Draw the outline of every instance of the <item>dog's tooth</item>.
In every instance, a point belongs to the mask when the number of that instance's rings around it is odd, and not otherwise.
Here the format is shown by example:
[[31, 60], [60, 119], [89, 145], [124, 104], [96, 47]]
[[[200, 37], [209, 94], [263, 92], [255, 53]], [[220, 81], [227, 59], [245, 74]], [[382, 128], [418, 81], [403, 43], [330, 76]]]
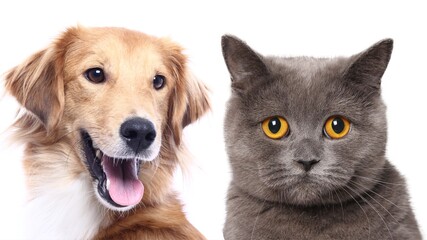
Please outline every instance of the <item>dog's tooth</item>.
[[106, 187], [108, 191], [110, 187], [110, 181], [108, 178], [106, 181]]
[[101, 159], [102, 155], [101, 151], [100, 150], [96, 150], [96, 158]]

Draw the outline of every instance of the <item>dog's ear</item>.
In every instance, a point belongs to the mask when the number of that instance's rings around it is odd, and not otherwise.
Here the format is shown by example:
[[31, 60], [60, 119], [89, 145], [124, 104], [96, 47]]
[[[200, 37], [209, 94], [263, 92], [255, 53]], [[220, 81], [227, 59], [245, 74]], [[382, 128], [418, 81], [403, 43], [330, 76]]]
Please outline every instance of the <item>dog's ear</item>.
[[187, 103], [185, 113], [183, 119], [182, 126], [184, 127], [192, 123], [198, 119], [206, 112], [210, 109], [210, 101], [208, 95], [208, 91], [207, 87], [194, 76], [194, 75], [187, 71], [187, 87], [186, 91], [187, 97]]
[[181, 141], [182, 131], [183, 128], [192, 123], [198, 119], [206, 112], [210, 109], [210, 103], [206, 86], [198, 80], [191, 74], [187, 73], [183, 82], [183, 86], [179, 86], [177, 85], [172, 95], [170, 107], [170, 115], [171, 122], [170, 126], [172, 129], [173, 134], [175, 143], [179, 145]]
[[57, 48], [54, 45], [33, 55], [21, 64], [13, 68], [6, 76], [6, 81], [5, 86], [8, 92], [14, 96], [22, 106], [32, 113], [41, 121], [48, 132], [56, 127], [62, 116], [64, 105], [64, 88], [62, 72], [62, 66]]
[[182, 48], [175, 44], [172, 44], [168, 49], [169, 60], [172, 64], [171, 65], [172, 74], [176, 80], [176, 84], [169, 101], [169, 127], [176, 145], [180, 145], [182, 133], [183, 128], [197, 120], [206, 112], [210, 109], [210, 104], [207, 87], [192, 74], [188, 70], [186, 66], [186, 57], [182, 53]]

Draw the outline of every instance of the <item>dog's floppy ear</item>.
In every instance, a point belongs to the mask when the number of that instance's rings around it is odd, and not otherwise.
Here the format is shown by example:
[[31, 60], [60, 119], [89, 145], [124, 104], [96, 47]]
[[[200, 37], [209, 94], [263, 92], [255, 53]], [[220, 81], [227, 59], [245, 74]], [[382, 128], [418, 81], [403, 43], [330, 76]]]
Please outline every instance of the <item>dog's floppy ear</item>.
[[46, 49], [38, 52], [33, 55], [21, 64], [13, 68], [6, 76], [6, 81], [5, 86], [8, 92], [14, 96], [22, 106], [32, 113], [41, 121], [48, 132], [56, 127], [62, 116], [64, 104], [64, 88], [62, 72], [62, 64], [57, 50], [53, 44], [52, 47]]
[[192, 123], [202, 116], [206, 112], [210, 109], [210, 104], [207, 87], [201, 82], [192, 74], [189, 72], [187, 72], [186, 83], [187, 83], [187, 87], [186, 91], [187, 95], [187, 102], [186, 109], [185, 113], [183, 117], [182, 126], [184, 127]]
[[208, 92], [206, 86], [189, 73], [187, 73], [184, 82], [183, 88], [177, 86], [173, 94], [172, 100], [170, 106], [170, 113], [172, 113], [171, 120], [171, 125], [173, 133], [175, 144], [179, 145], [181, 141], [182, 129], [188, 125], [192, 123], [198, 119], [206, 112], [210, 109], [210, 104], [208, 96]]
[[169, 127], [176, 145], [179, 145], [181, 141], [182, 131], [184, 127], [194, 122], [210, 109], [210, 104], [207, 87], [192, 74], [188, 70], [186, 66], [186, 57], [182, 53], [182, 49], [178, 45], [170, 43], [168, 50], [169, 60], [172, 64], [171, 65], [172, 74], [176, 80], [176, 84], [169, 101]]

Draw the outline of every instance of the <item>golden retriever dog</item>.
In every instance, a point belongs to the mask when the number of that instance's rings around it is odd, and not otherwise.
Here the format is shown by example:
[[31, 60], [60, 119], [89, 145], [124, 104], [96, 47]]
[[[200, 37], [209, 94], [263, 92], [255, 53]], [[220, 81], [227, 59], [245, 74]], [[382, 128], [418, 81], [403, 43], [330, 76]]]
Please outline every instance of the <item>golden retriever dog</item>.
[[206, 87], [192, 76], [187, 68], [186, 59], [181, 47], [168, 39], [150, 36], [139, 32], [118, 28], [87, 28], [78, 26], [68, 29], [44, 50], [36, 53], [6, 74], [5, 85], [8, 92], [13, 95], [23, 107], [14, 125], [14, 140], [25, 143], [24, 164], [29, 196], [27, 210], [27, 238], [35, 239], [204, 239], [201, 233], [192, 226], [186, 218], [180, 202], [171, 187], [176, 167], [185, 165], [187, 160], [182, 140], [183, 128], [196, 120], [210, 108]]

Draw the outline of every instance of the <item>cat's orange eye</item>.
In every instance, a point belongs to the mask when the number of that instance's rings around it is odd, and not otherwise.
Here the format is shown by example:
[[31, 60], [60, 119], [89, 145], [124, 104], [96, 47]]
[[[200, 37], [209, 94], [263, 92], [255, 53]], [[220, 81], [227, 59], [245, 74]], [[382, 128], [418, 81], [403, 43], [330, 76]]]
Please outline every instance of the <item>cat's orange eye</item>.
[[350, 122], [345, 117], [339, 116], [333, 116], [329, 118], [328, 118], [325, 124], [324, 129], [325, 134], [332, 139], [338, 139], [342, 138], [348, 134], [350, 130]]
[[287, 121], [282, 117], [276, 116], [265, 119], [262, 123], [262, 129], [266, 136], [272, 139], [279, 139], [283, 137], [288, 133], [289, 129], [289, 127]]

